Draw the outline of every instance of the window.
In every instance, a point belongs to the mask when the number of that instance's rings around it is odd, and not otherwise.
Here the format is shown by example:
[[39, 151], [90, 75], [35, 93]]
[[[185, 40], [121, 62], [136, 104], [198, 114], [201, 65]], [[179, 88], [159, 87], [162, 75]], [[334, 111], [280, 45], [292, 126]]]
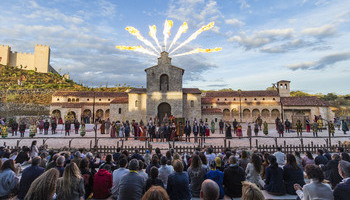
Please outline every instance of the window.
[[137, 99], [135, 102], [135, 107], [139, 107], [138, 106], [139, 103]]
[[119, 108], [118, 113], [121, 114], [121, 108]]
[[57, 98], [57, 101], [59, 101], [59, 98]]
[[254, 98], [255, 102], [257, 99], [258, 98]]
[[208, 106], [205, 107], [208, 108]]
[[101, 101], [101, 99], [98, 100]]
[[236, 101], [235, 97], [233, 100], [234, 101]]
[[217, 118], [215, 118], [215, 122], [217, 122]]
[[110, 99], [107, 100], [110, 101]]
[[72, 98], [72, 102], [75, 102], [75, 98]]
[[89, 99], [86, 100], [89, 101]]
[[68, 102], [71, 102], [71, 98], [68, 98]]
[[275, 100], [275, 98], [272, 99]]
[[76, 102], [79, 102], [79, 98], [78, 99], [77, 97]]
[[265, 98], [261, 99], [264, 100], [265, 100]]
[[160, 76], [160, 90], [161, 92], [165, 92], [169, 90], [169, 79], [168, 75], [164, 74]]
[[226, 97], [225, 100], [226, 101], [227, 101]]
[[190, 105], [192, 107], [194, 107], [194, 102], [195, 101], [191, 100]]
[[247, 101], [247, 98], [245, 98], [245, 101]]
[[216, 100], [219, 101], [219, 98]]
[[213, 106], [210, 107], [213, 108]]

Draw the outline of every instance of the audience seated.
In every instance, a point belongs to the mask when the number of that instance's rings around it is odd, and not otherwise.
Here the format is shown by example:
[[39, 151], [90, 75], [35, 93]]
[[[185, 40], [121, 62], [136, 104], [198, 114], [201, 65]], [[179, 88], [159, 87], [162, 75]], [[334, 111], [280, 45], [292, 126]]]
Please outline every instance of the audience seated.
[[[216, 164], [215, 160], [210, 162], [210, 169], [211, 169], [206, 175], [206, 179], [210, 179], [214, 181], [219, 186], [220, 192], [219, 198], [222, 199], [224, 196], [223, 181], [224, 173], [217, 169], [216, 168]], [[203, 184], [202, 185], [203, 187]]]
[[322, 149], [318, 149], [317, 152], [317, 156], [315, 158], [315, 164], [318, 165], [323, 164], [321, 165], [326, 165], [328, 161], [327, 157], [323, 155], [323, 151]]
[[89, 161], [87, 157], [85, 157], [80, 161], [80, 165], [79, 168], [82, 176], [84, 180], [84, 183], [85, 195], [84, 195], [87, 199], [91, 195], [93, 191], [94, 177], [92, 173], [89, 169]]
[[350, 195], [350, 162], [346, 161], [340, 161], [339, 164], [339, 168], [338, 166], [340, 176], [343, 178], [343, 181], [335, 187], [333, 194], [335, 200], [345, 200], [349, 199]]
[[75, 200], [79, 200], [83, 197], [85, 193], [84, 184], [84, 180], [81, 176], [80, 171], [76, 164], [72, 162], [73, 163], [67, 164], [68, 165], [64, 168], [64, 172], [62, 177], [58, 179], [57, 184], [56, 192], [57, 198], [55, 199], [60, 200], [68, 200], [66, 199]]
[[147, 179], [146, 184], [145, 190], [147, 191], [150, 187], [155, 186], [160, 186], [164, 188], [164, 183], [163, 185], [162, 179], [161, 181], [158, 177], [158, 168], [154, 166], [153, 166], [150, 171], [150, 177]]
[[296, 191], [297, 194], [301, 200], [322, 199], [333, 200], [333, 193], [331, 188], [329, 184], [323, 183], [324, 177], [322, 170], [316, 165], [307, 165], [305, 169], [306, 171], [307, 177], [312, 180], [311, 181], [310, 183], [305, 185], [302, 188], [299, 184], [295, 184], [294, 187]]
[[276, 195], [284, 195], [286, 192], [286, 190], [283, 179], [283, 169], [279, 167], [276, 161], [276, 157], [272, 155], [269, 157], [269, 161], [270, 165], [266, 169], [265, 175], [266, 177], [264, 189], [271, 194]]
[[265, 198], [263, 194], [259, 188], [258, 188], [256, 184], [248, 182], [249, 181], [245, 181], [243, 182], [242, 191], [242, 196], [241, 200], [265, 200]]
[[163, 187], [157, 186], [153, 186], [143, 195], [142, 200], [170, 200], [170, 199], [166, 191]]
[[138, 200], [142, 198], [144, 192], [145, 182], [143, 177], [139, 175], [137, 171], [139, 167], [139, 163], [137, 159], [132, 159], [129, 164], [129, 172], [124, 175], [121, 179], [119, 183], [117, 194], [118, 194], [118, 199], [122, 200], [126, 199], [131, 200]]
[[24, 199], [27, 200], [46, 200], [53, 199], [54, 193], [55, 195], [56, 189], [57, 181], [59, 177], [59, 173], [57, 169], [52, 168], [48, 170], [36, 179], [33, 182], [30, 186], [30, 187]]
[[183, 167], [183, 163], [179, 160], [174, 160], [173, 164], [174, 170], [175, 172], [169, 175], [168, 180], [167, 187], [167, 191], [170, 198], [170, 200], [179, 200], [177, 199], [185, 200], [189, 200], [192, 198], [189, 186], [189, 177], [187, 173], [183, 171], [184, 165]]
[[192, 159], [191, 164], [187, 171], [189, 176], [190, 186], [192, 197], [199, 197], [200, 193], [201, 185], [202, 183], [205, 179], [207, 171], [207, 168], [203, 166], [200, 158], [198, 155], [194, 155]]
[[303, 171], [297, 163], [296, 160], [295, 156], [292, 154], [287, 154], [287, 162], [285, 166], [283, 168], [283, 179], [285, 184], [286, 190], [288, 194], [295, 195], [294, 184], [299, 184], [301, 187], [305, 185], [304, 176]]
[[165, 188], [167, 187], [168, 176], [174, 172], [174, 171], [173, 167], [169, 166], [166, 164], [167, 160], [168, 159], [164, 156], [162, 156], [161, 159], [161, 165], [159, 169], [159, 174], [158, 176], [160, 180], [162, 180], [163, 183]]
[[284, 153], [282, 152], [280, 147], [275, 148], [277, 149], [277, 153], [276, 151], [273, 155], [276, 157], [276, 161], [278, 165], [282, 167], [283, 166], [285, 165], [286, 157]]
[[264, 184], [263, 180], [261, 178], [261, 174], [260, 176], [261, 171], [262, 163], [260, 156], [257, 154], [253, 154], [251, 158], [250, 163], [249, 162], [245, 171], [247, 180], [248, 182], [254, 183], [258, 186], [262, 188], [263, 188]]
[[212, 180], [208, 179], [206, 179], [201, 185], [200, 196], [201, 200], [218, 200], [220, 196], [220, 190], [218, 184]]
[[10, 159], [3, 162], [1, 169], [0, 178], [0, 199], [9, 199], [16, 195], [18, 187], [19, 182], [19, 178], [17, 175], [17, 169], [15, 168], [15, 164], [14, 160]]
[[118, 196], [118, 192], [119, 184], [121, 179], [125, 174], [129, 173], [129, 169], [127, 169], [128, 162], [127, 159], [123, 158], [121, 159], [120, 159], [118, 163], [119, 163], [120, 168], [116, 170], [114, 170], [113, 175], [113, 184], [111, 191], [113, 198], [115, 198], [115, 200]]
[[242, 195], [242, 183], [245, 179], [245, 174], [244, 169], [237, 164], [237, 158], [234, 156], [230, 156], [229, 161], [229, 166], [224, 170], [224, 174], [223, 183], [225, 194], [226, 195], [231, 198], [235, 198], [243, 196]]
[[326, 165], [321, 165], [321, 169], [323, 170], [325, 177], [326, 180], [330, 181], [332, 188], [334, 188], [338, 183], [342, 181], [342, 177], [340, 175], [338, 171], [338, 167], [340, 159], [340, 156], [337, 154], [333, 154], [331, 158], [333, 159], [329, 161], [328, 161]]
[[105, 164], [94, 176], [93, 194], [93, 198], [96, 199], [104, 199], [108, 198], [111, 194], [110, 188], [111, 190], [113, 182], [111, 171], [111, 165], [107, 164]]

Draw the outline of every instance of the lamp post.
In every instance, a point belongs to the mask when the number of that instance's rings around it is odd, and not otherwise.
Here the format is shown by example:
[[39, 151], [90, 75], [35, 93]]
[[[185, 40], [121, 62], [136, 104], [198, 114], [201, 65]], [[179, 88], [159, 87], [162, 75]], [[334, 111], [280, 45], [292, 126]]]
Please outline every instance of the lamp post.
[[94, 145], [97, 150], [97, 124], [95, 122], [95, 97], [96, 97], [95, 93], [94, 88], [92, 88], [93, 94], [94, 95], [93, 98], [93, 120], [95, 135], [95, 145]]
[[242, 123], [242, 116], [241, 103], [241, 90], [240, 89], [238, 90], [239, 94], [239, 98], [240, 104], [239, 111], [240, 123]]

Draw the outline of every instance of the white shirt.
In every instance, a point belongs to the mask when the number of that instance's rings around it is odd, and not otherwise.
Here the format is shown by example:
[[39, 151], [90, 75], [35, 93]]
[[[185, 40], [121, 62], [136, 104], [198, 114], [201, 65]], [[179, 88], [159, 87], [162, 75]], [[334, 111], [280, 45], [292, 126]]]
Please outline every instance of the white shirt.
[[299, 190], [296, 191], [297, 194], [301, 200], [311, 200], [315, 199], [320, 200], [332, 200], [334, 199], [333, 194], [333, 192], [329, 184], [321, 183], [317, 180], [312, 179], [310, 183], [311, 184], [304, 185], [303, 187], [303, 191]]
[[281, 166], [285, 165], [285, 161], [286, 157], [285, 154], [280, 151], [277, 151], [279, 152], [276, 152], [273, 154], [276, 158], [278, 166], [279, 165], [283, 165]]
[[125, 174], [129, 173], [129, 169], [124, 168], [120, 168], [116, 170], [114, 170], [113, 175], [113, 185], [111, 189], [111, 192], [114, 197], [117, 197], [118, 196], [117, 192], [118, 192], [119, 183], [121, 179]]

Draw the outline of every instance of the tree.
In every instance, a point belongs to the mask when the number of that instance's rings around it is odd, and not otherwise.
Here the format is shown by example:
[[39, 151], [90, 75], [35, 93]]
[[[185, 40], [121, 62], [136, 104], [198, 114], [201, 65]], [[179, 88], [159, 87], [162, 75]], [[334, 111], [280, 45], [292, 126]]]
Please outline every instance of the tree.
[[291, 91], [290, 94], [292, 97], [306, 96], [310, 96], [310, 94], [300, 91]]
[[333, 101], [337, 99], [338, 97], [336, 94], [332, 93], [327, 93], [329, 94], [325, 95], [322, 97], [321, 98], [326, 101]]

